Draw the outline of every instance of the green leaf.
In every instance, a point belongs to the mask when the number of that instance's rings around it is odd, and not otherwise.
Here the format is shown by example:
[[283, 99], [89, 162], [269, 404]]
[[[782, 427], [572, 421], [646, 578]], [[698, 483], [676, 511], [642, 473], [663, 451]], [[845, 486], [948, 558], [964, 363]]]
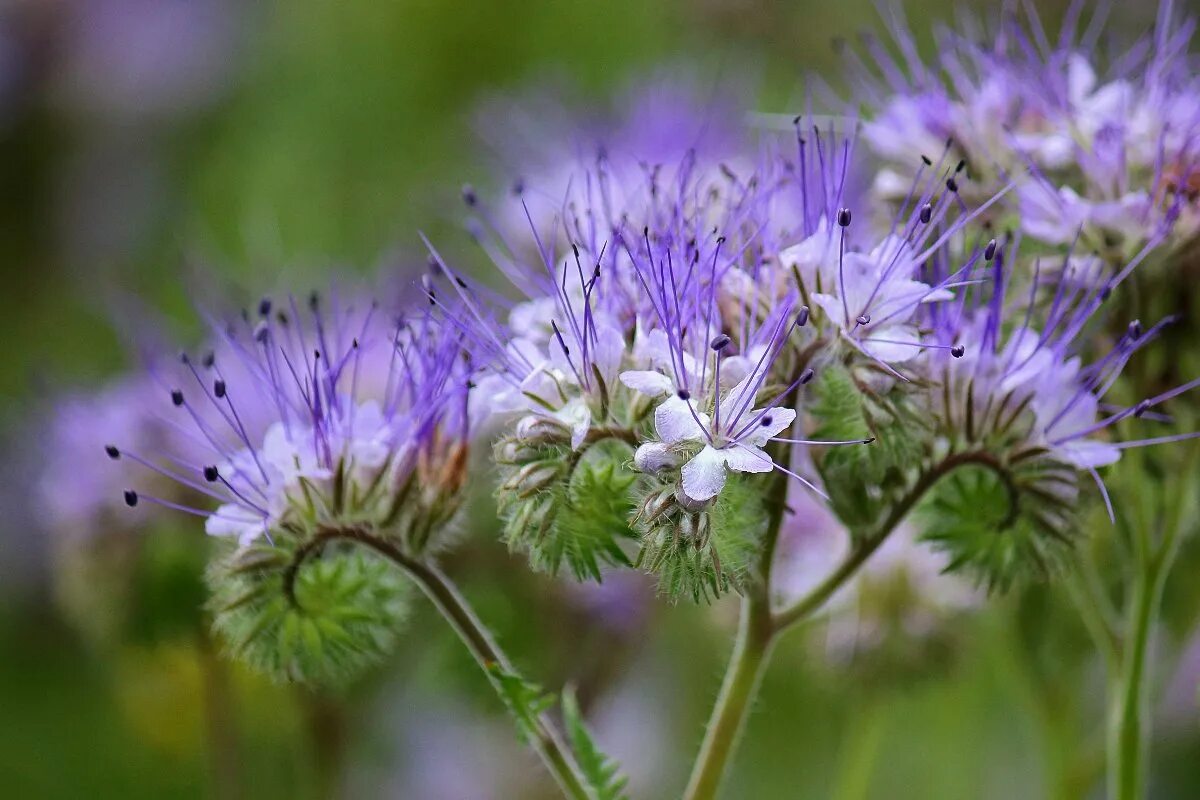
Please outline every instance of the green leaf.
[[628, 800], [624, 791], [629, 780], [620, 773], [619, 765], [611, 759], [598, 748], [585, 723], [573, 691], [567, 690], [563, 692], [562, 703], [563, 716], [568, 739], [579, 763], [580, 768], [596, 800]]
[[505, 668], [501, 665], [494, 662], [488, 665], [488, 671], [502, 700], [512, 715], [523, 743], [527, 744], [538, 737], [540, 724], [539, 717], [553, 705], [554, 697], [546, 692], [538, 685]]

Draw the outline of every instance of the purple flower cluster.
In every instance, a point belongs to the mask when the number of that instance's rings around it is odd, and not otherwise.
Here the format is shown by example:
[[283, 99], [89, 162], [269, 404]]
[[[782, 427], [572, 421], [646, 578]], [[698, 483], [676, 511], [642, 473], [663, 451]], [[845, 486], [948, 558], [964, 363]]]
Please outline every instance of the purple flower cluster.
[[280, 530], [306, 530], [325, 522], [395, 524], [421, 490], [412, 487], [413, 478], [454, 491], [461, 483], [462, 451], [467, 435], [466, 397], [468, 370], [457, 340], [444, 334], [427, 311], [397, 318], [372, 303], [326, 302], [315, 293], [302, 305], [292, 296], [279, 308], [267, 297], [235, 323], [215, 326], [212, 347], [198, 356], [182, 353], [175, 368], [155, 371], [161, 417], [189, 446], [142, 449], [123, 440], [105, 447], [111, 460], [139, 464], [154, 480], [169, 479], [194, 499], [216, 503], [215, 510], [180, 501], [177, 492], [163, 496], [129, 487], [123, 494], [128, 506], [158, 505], [204, 517], [209, 535], [234, 537], [242, 546]]

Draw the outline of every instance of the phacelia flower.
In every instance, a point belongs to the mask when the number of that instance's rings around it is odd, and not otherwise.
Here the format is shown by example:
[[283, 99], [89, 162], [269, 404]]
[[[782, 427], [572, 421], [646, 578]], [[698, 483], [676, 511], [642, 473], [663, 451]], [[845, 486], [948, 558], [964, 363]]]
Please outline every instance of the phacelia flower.
[[399, 524], [412, 498], [414, 471], [432, 471], [452, 494], [460, 478], [437, 471], [460, 469], [466, 426], [466, 367], [455, 339], [442, 333], [427, 315], [391, 320], [373, 304], [325, 306], [314, 293], [303, 312], [294, 299], [277, 311], [269, 299], [261, 302], [257, 319], [249, 315], [216, 331], [217, 346], [198, 359], [183, 354], [179, 382], [161, 390], [165, 411], [207, 457], [197, 463], [195, 453], [162, 453], [162, 458], [110, 444], [107, 451], [113, 460], [132, 460], [218, 503], [214, 510], [200, 509], [130, 488], [124, 493], [127, 505], [147, 503], [189, 511], [204, 517], [208, 534], [233, 537], [245, 547], [280, 530], [307, 530], [323, 524], [364, 524], [384, 529]]
[[921, 62], [903, 21], [892, 19], [894, 40], [905, 57], [898, 62], [880, 42], [867, 41], [873, 67], [854, 61], [869, 109], [863, 137], [884, 162], [874, 185], [879, 195], [899, 199], [918, 156], [932, 155], [941, 140], [965, 162], [977, 186], [1010, 180], [1020, 183], [1015, 211], [1027, 236], [1053, 244], [1067, 244], [1079, 236], [1093, 249], [1113, 253], [1113, 261], [1129, 260], [1146, 240], [1168, 236], [1182, 242], [1195, 233], [1195, 174], [1200, 163], [1200, 89], [1187, 55], [1194, 24], [1172, 14], [1171, 2], [1163, 2], [1153, 31], [1142, 41], [1100, 65], [1093, 55], [1104, 11], [1080, 34], [1079, 17], [1082, 4], [1073, 5], [1055, 44], [1045, 41], [1040, 21], [1032, 15], [1027, 25], [1007, 17], [993, 37], [985, 39], [976, 25], [969, 36], [951, 31], [940, 36], [937, 59], [930, 65]]

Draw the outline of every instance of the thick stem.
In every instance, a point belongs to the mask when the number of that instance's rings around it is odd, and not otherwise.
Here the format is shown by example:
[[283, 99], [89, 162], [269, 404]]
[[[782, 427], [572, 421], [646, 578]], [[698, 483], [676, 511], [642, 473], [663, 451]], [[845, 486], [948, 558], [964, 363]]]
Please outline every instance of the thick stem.
[[[409, 556], [393, 543], [364, 530], [353, 528], [323, 529], [310, 543], [309, 552], [314, 552], [327, 541], [338, 539], [356, 542], [372, 549], [391, 560], [413, 579], [454, 630], [493, 684], [496, 680], [491, 669], [497, 665], [507, 673], [517, 674], [511, 662], [450, 579], [434, 566]], [[574, 800], [589, 800], [589, 794], [573, 755], [547, 714], [538, 716], [538, 725], [531, 742], [565, 796]]]
[[774, 638], [768, 601], [766, 594], [754, 594], [743, 598], [741, 616], [733, 653], [694, 768], [684, 795], [685, 800], [709, 800], [716, 797], [727, 765], [734, 750], [766, 665]]

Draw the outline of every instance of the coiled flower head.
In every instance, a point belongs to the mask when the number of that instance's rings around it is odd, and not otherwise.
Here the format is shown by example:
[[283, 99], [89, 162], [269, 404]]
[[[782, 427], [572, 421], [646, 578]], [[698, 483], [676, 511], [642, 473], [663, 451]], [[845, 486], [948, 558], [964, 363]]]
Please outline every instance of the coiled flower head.
[[459, 505], [466, 459], [468, 368], [457, 341], [425, 313], [391, 318], [375, 304], [327, 303], [314, 293], [304, 307], [291, 298], [280, 308], [266, 298], [256, 314], [216, 329], [216, 346], [198, 359], [185, 354], [176, 373], [157, 375], [163, 383], [167, 408], [208, 458], [198, 463], [179, 453], [143, 453], [108, 445], [111, 459], [132, 461], [215, 502], [215, 508], [200, 508], [128, 488], [126, 504], [165, 506], [202, 516], [208, 533], [237, 543], [209, 569], [216, 625], [239, 656], [279, 677], [327, 682], [351, 676], [385, 652], [402, 609], [405, 586], [370, 555], [351, 550], [344, 542], [366, 532], [416, 556], [436, 546]]
[[1025, 571], [1043, 573], [1055, 566], [1067, 552], [1078, 502], [1077, 474], [1088, 473], [1110, 503], [1098, 470], [1120, 459], [1122, 449], [1195, 437], [1190, 433], [1115, 442], [1110, 436], [1116, 424], [1129, 418], [1157, 418], [1151, 409], [1199, 385], [1196, 380], [1124, 407], [1104, 402], [1129, 360], [1174, 320], [1167, 319], [1148, 327], [1134, 320], [1106, 353], [1095, 357], [1089, 344], [1096, 314], [1138, 263], [1132, 262], [1113, 276], [1099, 257], [1079, 258], [1067, 253], [1055, 281], [1042, 286], [1040, 260], [1029, 289], [1011, 290], [1002, 262], [1018, 257], [1016, 242], [996, 252], [992, 292], [936, 309], [934, 331], [939, 340], [959, 342], [966, 352], [961, 360], [950, 358], [944, 350], [932, 351], [922, 370], [930, 388], [927, 400], [941, 438], [941, 457], [975, 462], [981, 469], [951, 477], [938, 487], [928, 518], [927, 536], [949, 551], [953, 566], [974, 570], [985, 582], [1002, 588]]

